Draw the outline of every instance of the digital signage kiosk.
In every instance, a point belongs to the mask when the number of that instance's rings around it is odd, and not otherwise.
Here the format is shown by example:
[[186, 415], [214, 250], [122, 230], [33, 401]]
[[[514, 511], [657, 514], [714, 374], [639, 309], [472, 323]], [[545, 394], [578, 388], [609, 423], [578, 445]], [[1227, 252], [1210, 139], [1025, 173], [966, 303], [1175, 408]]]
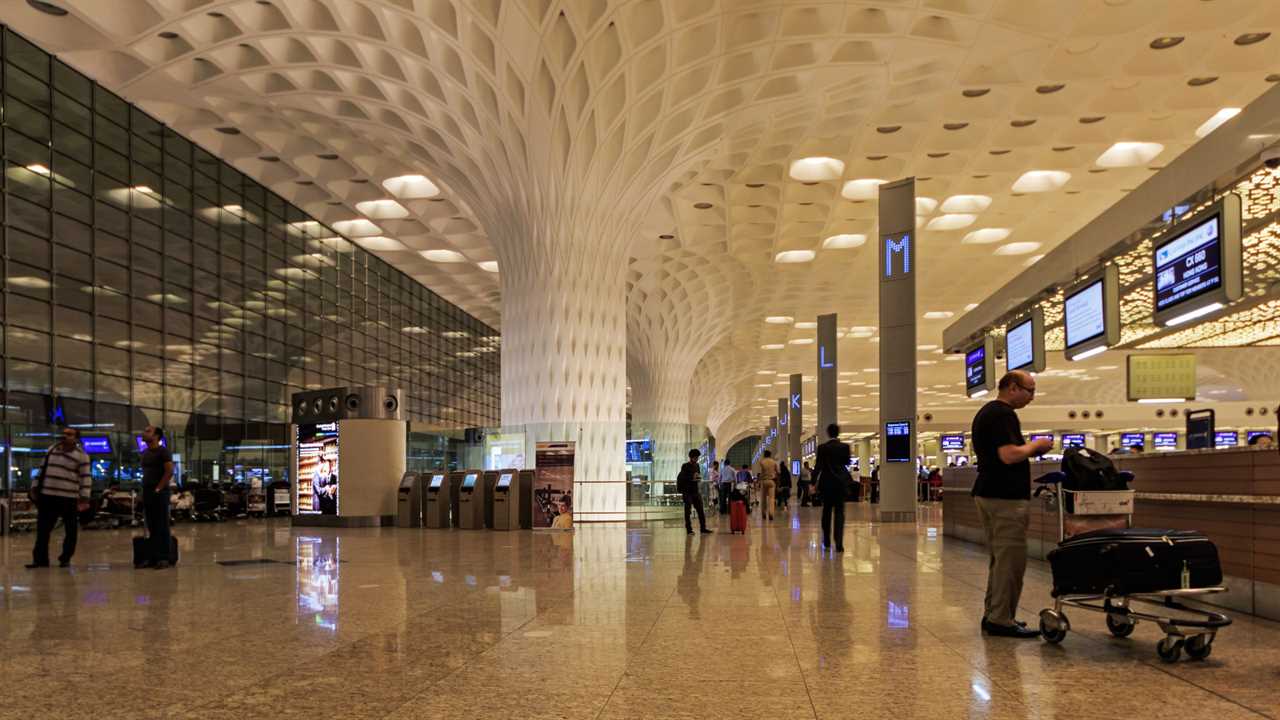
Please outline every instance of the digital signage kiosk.
[[1068, 361], [1081, 360], [1100, 353], [1117, 344], [1120, 339], [1120, 325], [1118, 279], [1118, 271], [1115, 265], [1108, 265], [1102, 271], [1091, 276], [1068, 291], [1064, 299], [1065, 356]]
[[1241, 225], [1241, 201], [1238, 195], [1228, 193], [1212, 205], [1188, 219], [1178, 223], [1168, 236], [1153, 247], [1154, 293], [1154, 320], [1157, 325], [1174, 326], [1218, 310], [1241, 297], [1243, 284]]
[[446, 474], [441, 471], [429, 474], [426, 484], [426, 494], [424, 512], [424, 525], [429, 528], [450, 528], [450, 510], [451, 506], [450, 489]]
[[477, 470], [470, 470], [461, 474], [462, 480], [459, 489], [459, 518], [458, 527], [462, 529], [484, 529], [485, 507], [488, 495], [482, 472]]
[[899, 463], [907, 463], [912, 461], [912, 434], [911, 423], [908, 419], [900, 421], [890, 421], [885, 423], [885, 449], [884, 454], [886, 462]]

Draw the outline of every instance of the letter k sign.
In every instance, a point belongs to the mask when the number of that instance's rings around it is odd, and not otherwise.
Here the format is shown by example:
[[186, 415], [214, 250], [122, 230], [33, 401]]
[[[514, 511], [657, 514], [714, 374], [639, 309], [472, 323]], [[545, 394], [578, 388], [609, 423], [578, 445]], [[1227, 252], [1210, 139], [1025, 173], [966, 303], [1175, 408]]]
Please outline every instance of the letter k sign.
[[796, 409], [800, 409], [800, 394], [792, 394], [790, 400], [791, 408]]

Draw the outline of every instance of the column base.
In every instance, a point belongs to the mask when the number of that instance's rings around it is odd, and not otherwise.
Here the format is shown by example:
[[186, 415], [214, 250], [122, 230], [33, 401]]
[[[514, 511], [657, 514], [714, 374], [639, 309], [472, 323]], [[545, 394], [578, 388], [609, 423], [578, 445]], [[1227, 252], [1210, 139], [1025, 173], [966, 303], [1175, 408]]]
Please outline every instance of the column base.
[[878, 513], [878, 521], [882, 523], [915, 523], [917, 514], [913, 511], [898, 511], [880, 510]]

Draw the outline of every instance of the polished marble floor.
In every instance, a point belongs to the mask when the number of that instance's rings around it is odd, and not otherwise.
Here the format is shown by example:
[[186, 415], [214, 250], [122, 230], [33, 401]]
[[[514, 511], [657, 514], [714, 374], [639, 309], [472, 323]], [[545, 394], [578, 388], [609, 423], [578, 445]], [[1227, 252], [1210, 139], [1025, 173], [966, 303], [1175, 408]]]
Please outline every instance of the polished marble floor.
[[[806, 508], [766, 526], [754, 519], [749, 534], [687, 537], [679, 524], [656, 522], [628, 527], [581, 527], [573, 534], [368, 529], [339, 531], [291, 528], [285, 520], [177, 526], [184, 559], [175, 571], [134, 571], [127, 531], [85, 532], [73, 569], [27, 571], [31, 535], [0, 537], [4, 612], [0, 614], [0, 718], [761, 718], [1237, 718], [1280, 717], [1280, 624], [1241, 617], [1220, 635], [1209, 660], [1165, 665], [1154, 656], [1158, 630], [1144, 625], [1127, 641], [1110, 638], [1099, 615], [1076, 614], [1073, 632], [1062, 645], [983, 637], [978, 630], [986, 557], [978, 546], [942, 538], [940, 509], [923, 509], [915, 526], [871, 524], [864, 505], [851, 505], [845, 555], [825, 557], [818, 548], [817, 511]], [[1048, 596], [1046, 567], [1032, 562], [1021, 615], [1031, 621]]]

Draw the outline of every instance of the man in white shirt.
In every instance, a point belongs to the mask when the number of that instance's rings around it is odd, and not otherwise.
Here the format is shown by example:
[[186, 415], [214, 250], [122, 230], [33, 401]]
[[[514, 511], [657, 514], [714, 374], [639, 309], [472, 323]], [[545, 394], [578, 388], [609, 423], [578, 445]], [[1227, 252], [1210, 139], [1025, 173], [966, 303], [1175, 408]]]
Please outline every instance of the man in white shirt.
[[92, 483], [89, 457], [79, 445], [80, 434], [77, 428], [63, 427], [61, 441], [49, 448], [39, 476], [31, 492], [37, 511], [37, 536], [33, 551], [33, 562], [25, 566], [30, 569], [49, 567], [49, 545], [52, 532], [58, 520], [63, 519], [65, 535], [61, 554], [58, 559], [60, 567], [68, 567], [76, 548], [78, 531], [78, 514], [88, 509]]
[[719, 500], [719, 512], [722, 514], [728, 514], [729, 510], [729, 496], [733, 488], [733, 484], [736, 477], [736, 471], [728, 461], [726, 460], [722, 468], [719, 473], [718, 496]]

